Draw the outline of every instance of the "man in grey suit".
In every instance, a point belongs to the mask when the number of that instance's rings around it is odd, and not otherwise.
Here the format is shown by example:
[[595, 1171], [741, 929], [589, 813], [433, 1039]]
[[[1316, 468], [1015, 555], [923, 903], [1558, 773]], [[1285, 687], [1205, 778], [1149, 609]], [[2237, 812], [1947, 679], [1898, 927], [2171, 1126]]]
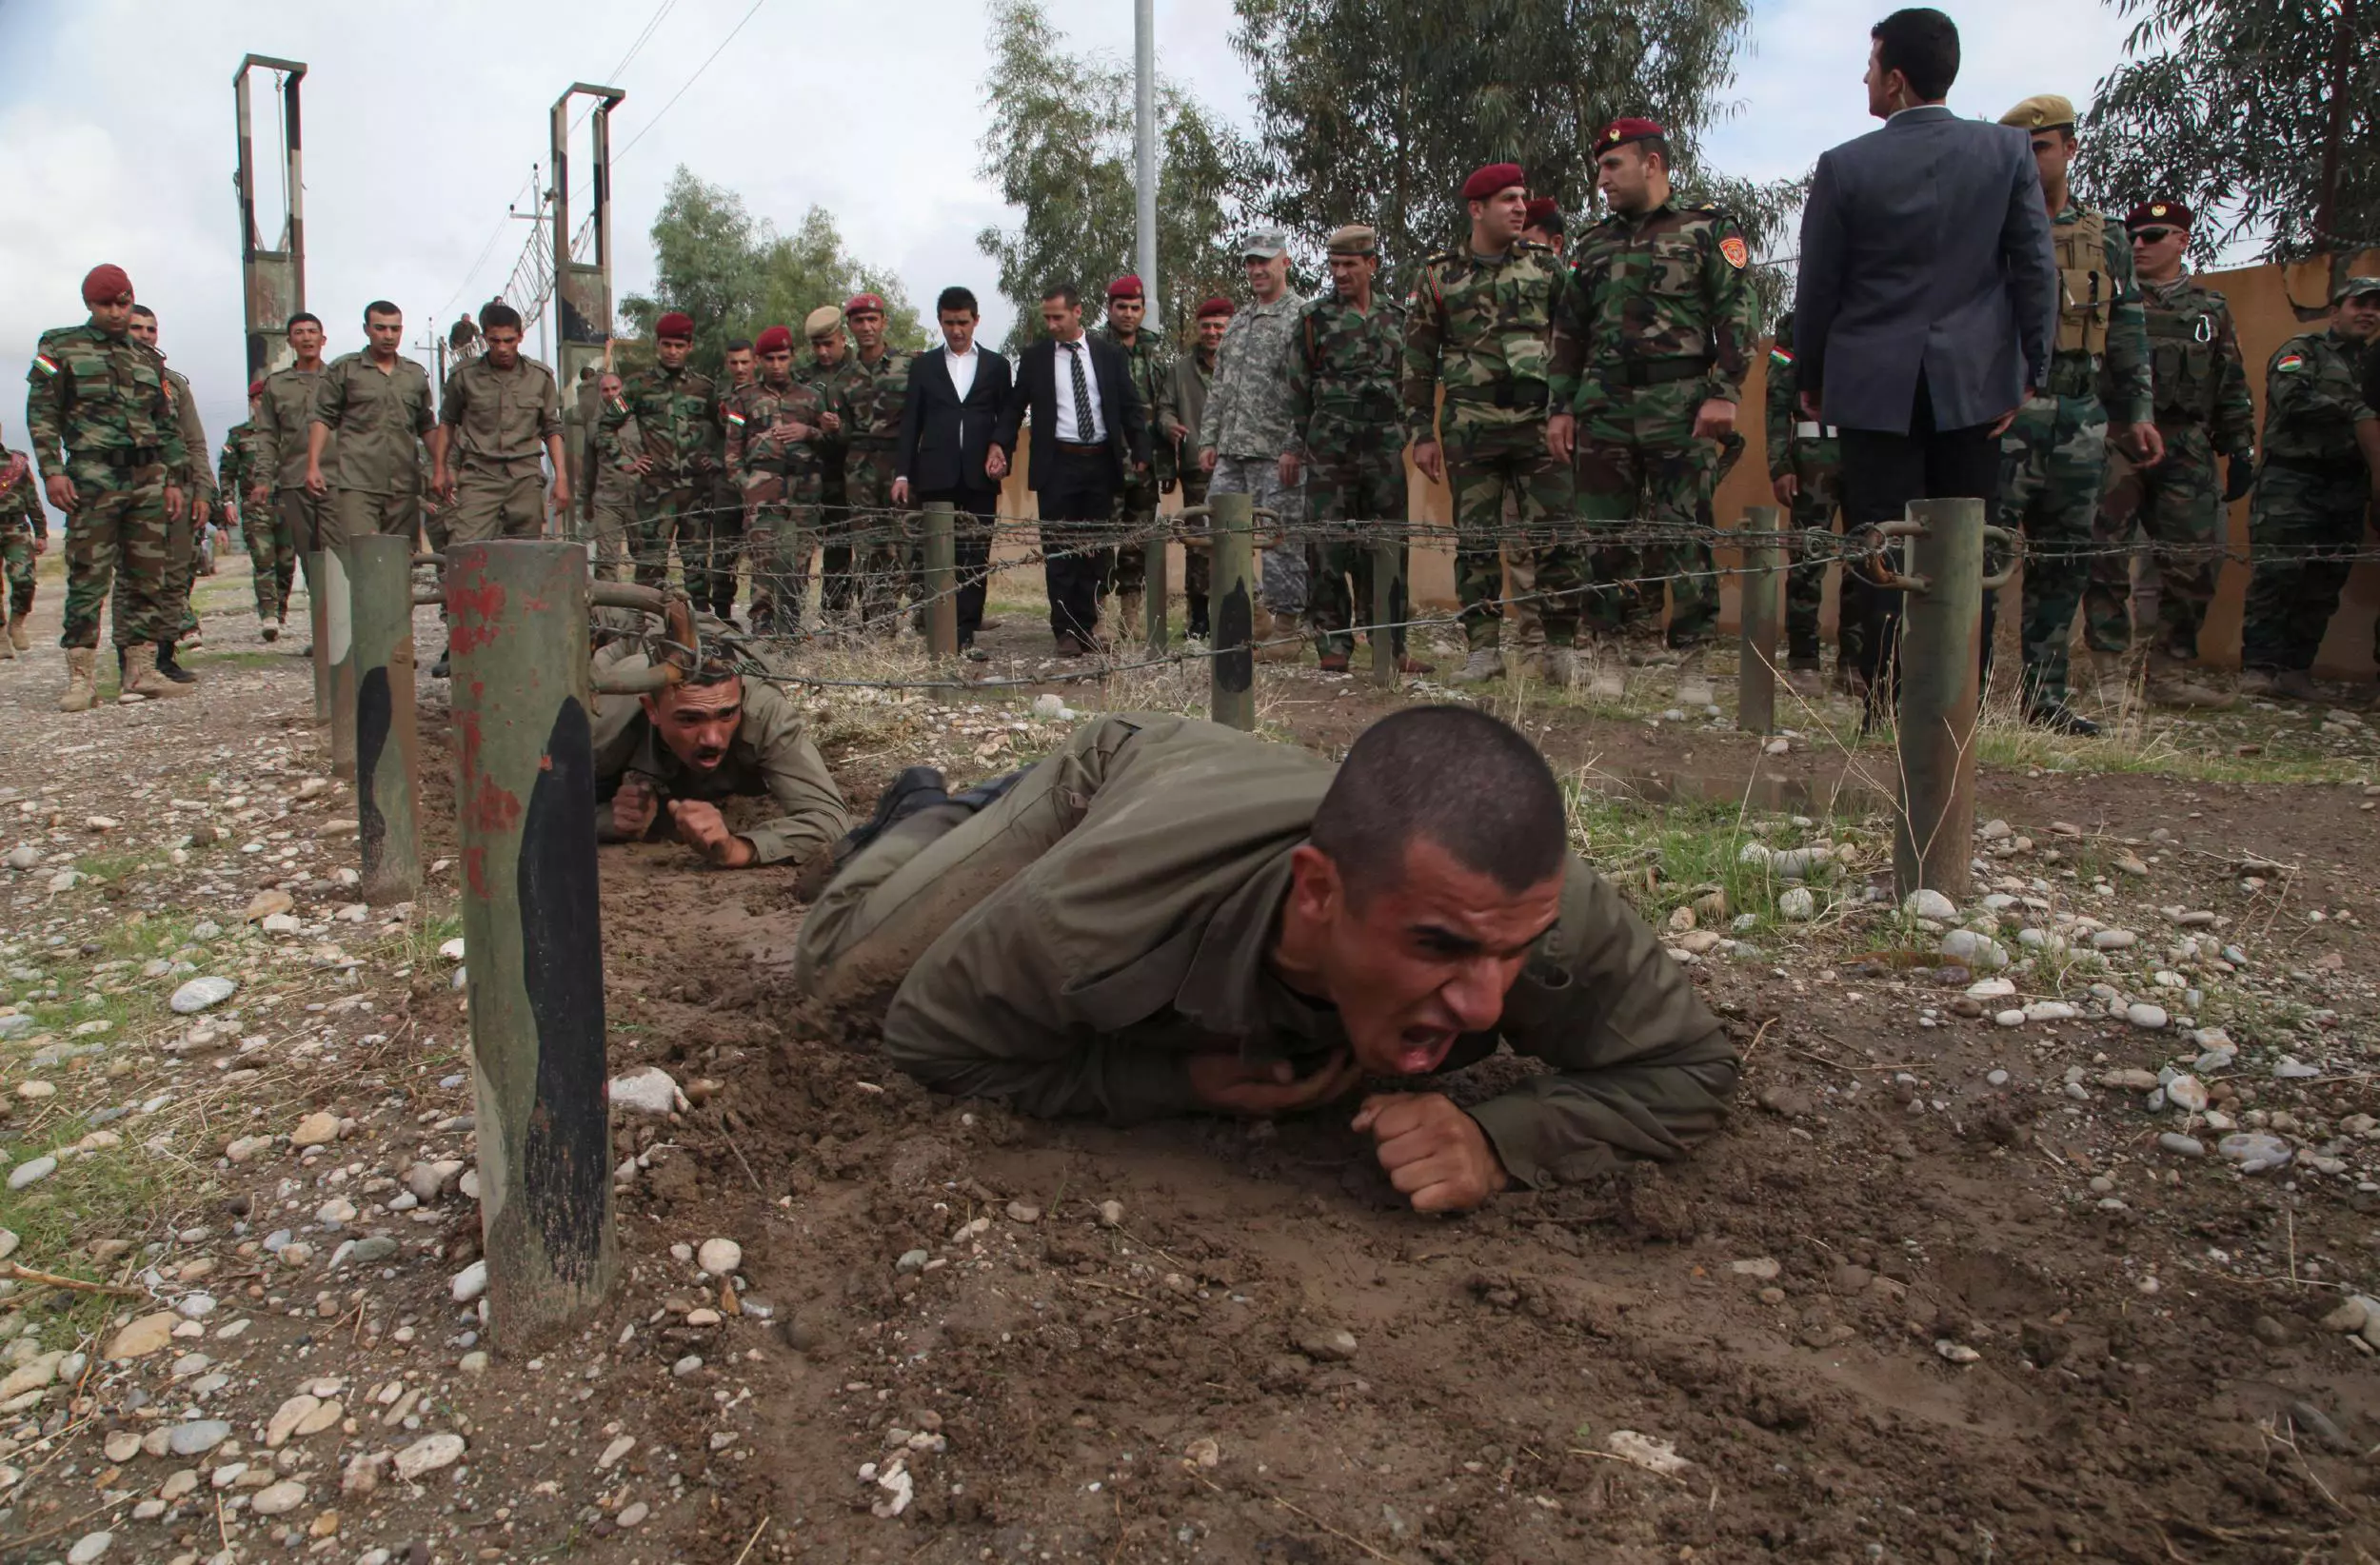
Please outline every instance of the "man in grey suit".
[[[1943, 103], [1960, 64], [1956, 26], [1938, 10], [1900, 10], [1874, 26], [1866, 79], [1870, 110], [1885, 127], [1821, 154], [1803, 218], [1795, 309], [1796, 370], [1805, 417], [1840, 430], [1845, 528], [1899, 518], [1914, 498], [1996, 497], [2000, 466], [1998, 436], [2048, 370], [2058, 293], [2050, 229], [2029, 139], [2012, 128], [1956, 117]], [[1872, 709], [1884, 699], [1885, 669], [1897, 627], [1900, 594], [1854, 589], [1869, 625], [1862, 667]]]

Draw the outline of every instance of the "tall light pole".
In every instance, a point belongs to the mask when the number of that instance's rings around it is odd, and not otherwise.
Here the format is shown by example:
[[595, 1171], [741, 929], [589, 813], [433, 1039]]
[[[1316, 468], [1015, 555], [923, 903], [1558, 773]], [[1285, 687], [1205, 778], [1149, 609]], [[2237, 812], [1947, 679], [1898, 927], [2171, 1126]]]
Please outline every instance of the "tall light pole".
[[1170, 331], [1172, 323], [1164, 321], [1159, 287], [1156, 227], [1158, 168], [1156, 145], [1157, 127], [1155, 75], [1154, 0], [1135, 0], [1137, 100], [1136, 109], [1137, 262], [1150, 311], [1152, 330]]

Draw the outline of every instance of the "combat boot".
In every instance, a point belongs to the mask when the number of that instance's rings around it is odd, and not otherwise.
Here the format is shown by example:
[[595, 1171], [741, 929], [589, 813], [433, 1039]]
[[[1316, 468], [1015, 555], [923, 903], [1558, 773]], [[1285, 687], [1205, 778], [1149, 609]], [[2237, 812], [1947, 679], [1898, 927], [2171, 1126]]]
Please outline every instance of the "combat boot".
[[10, 622], [7, 639], [15, 651], [22, 652], [30, 650], [30, 639], [27, 614], [20, 613]]
[[1450, 677], [1450, 683], [1457, 684], [1477, 684], [1488, 683], [1503, 675], [1505, 670], [1500, 651], [1494, 647], [1482, 647], [1471, 650], [1463, 667]]
[[[12, 634], [0, 634], [0, 661], [13, 660], [17, 655], [18, 650]], [[13, 623], [8, 628], [12, 632], [14, 628]]]
[[2280, 670], [2274, 677], [2274, 694], [2285, 700], [2312, 703], [2320, 700], [2319, 692], [2309, 671], [2297, 669]]
[[1544, 678], [1548, 684], [1562, 689], [1568, 689], [1577, 679], [1577, 664], [1572, 648], [1559, 646], [1549, 646], [1544, 651], [1540, 660]]
[[2158, 706], [2182, 709], [2225, 710], [2234, 705], [2236, 698], [2194, 678], [2185, 664], [2168, 657], [2152, 656], [2150, 662], [2146, 689], [2147, 700]]
[[277, 641], [280, 627], [278, 622], [266, 622], [261, 624], [260, 629], [261, 639], [268, 644]]
[[156, 644], [155, 664], [158, 673], [175, 683], [187, 685], [198, 683], [198, 676], [180, 665], [176, 658], [176, 642], [170, 639], [161, 639]]
[[65, 653], [68, 674], [68, 684], [57, 704], [60, 712], [81, 712], [92, 709], [97, 700], [95, 678], [96, 650], [92, 648], [68, 648]]
[[1678, 649], [1676, 698], [1681, 705], [1694, 708], [1710, 705], [1715, 698], [1714, 686], [1705, 670], [1703, 653], [1699, 647], [1689, 646]]
[[1146, 639], [1146, 613], [1144, 593], [1140, 590], [1119, 592], [1119, 615], [1116, 624], [1116, 637], [1120, 644], [1129, 643], [1136, 639]]
[[192, 687], [176, 683], [159, 673], [156, 664], [156, 648], [152, 644], [137, 643], [121, 649], [124, 661], [120, 686], [119, 703], [128, 703], [143, 699], [162, 699], [193, 693]]
[[2092, 648], [2089, 657], [2096, 699], [2104, 704], [2119, 706], [2130, 693], [2131, 682], [2127, 656], [2123, 652]]
[[2240, 694], [2251, 699], [2271, 699], [2278, 694], [2278, 672], [2268, 668], [2251, 666], [2243, 669], [2238, 680], [2238, 689]]

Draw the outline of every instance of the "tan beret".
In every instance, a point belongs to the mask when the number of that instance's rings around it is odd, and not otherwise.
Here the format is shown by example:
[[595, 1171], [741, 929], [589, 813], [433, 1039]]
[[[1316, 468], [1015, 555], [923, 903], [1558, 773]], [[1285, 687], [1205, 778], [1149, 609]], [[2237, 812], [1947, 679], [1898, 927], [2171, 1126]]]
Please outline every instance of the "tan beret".
[[1326, 244], [1327, 253], [1335, 255], [1365, 256], [1376, 255], [1378, 250], [1376, 230], [1370, 226], [1359, 224], [1347, 224], [1335, 228], [1328, 237]]
[[1999, 123], [2031, 132], [2051, 129], [2072, 129], [2076, 122], [2075, 110], [2070, 99], [2057, 94], [2040, 94], [2023, 100], [2002, 116]]
[[842, 329], [844, 320], [843, 311], [840, 307], [829, 305], [813, 309], [804, 319], [804, 334], [813, 339], [834, 335]]

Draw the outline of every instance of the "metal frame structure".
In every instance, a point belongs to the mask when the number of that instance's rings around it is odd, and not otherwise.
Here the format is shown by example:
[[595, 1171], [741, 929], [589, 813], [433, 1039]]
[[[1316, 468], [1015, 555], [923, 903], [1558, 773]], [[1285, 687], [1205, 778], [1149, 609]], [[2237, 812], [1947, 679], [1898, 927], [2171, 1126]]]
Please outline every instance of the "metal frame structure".
[[[251, 381], [289, 361], [284, 330], [289, 316], [305, 309], [305, 268], [300, 85], [308, 69], [304, 63], [253, 54], [245, 55], [234, 76], [237, 127], [236, 186], [241, 229], [241, 248], [248, 371]], [[286, 181], [284, 221], [277, 248], [262, 244], [257, 222], [250, 76], [259, 68], [284, 73], [281, 88]]]
[[[626, 95], [619, 88], [575, 83], [553, 104], [550, 118], [551, 142], [550, 228], [554, 321], [554, 373], [567, 396], [583, 366], [601, 363], [612, 327], [612, 310], [609, 114]], [[590, 260], [582, 262], [573, 259], [568, 148], [570, 104], [581, 95], [598, 100], [589, 116], [591, 141], [588, 218], [592, 238]]]

